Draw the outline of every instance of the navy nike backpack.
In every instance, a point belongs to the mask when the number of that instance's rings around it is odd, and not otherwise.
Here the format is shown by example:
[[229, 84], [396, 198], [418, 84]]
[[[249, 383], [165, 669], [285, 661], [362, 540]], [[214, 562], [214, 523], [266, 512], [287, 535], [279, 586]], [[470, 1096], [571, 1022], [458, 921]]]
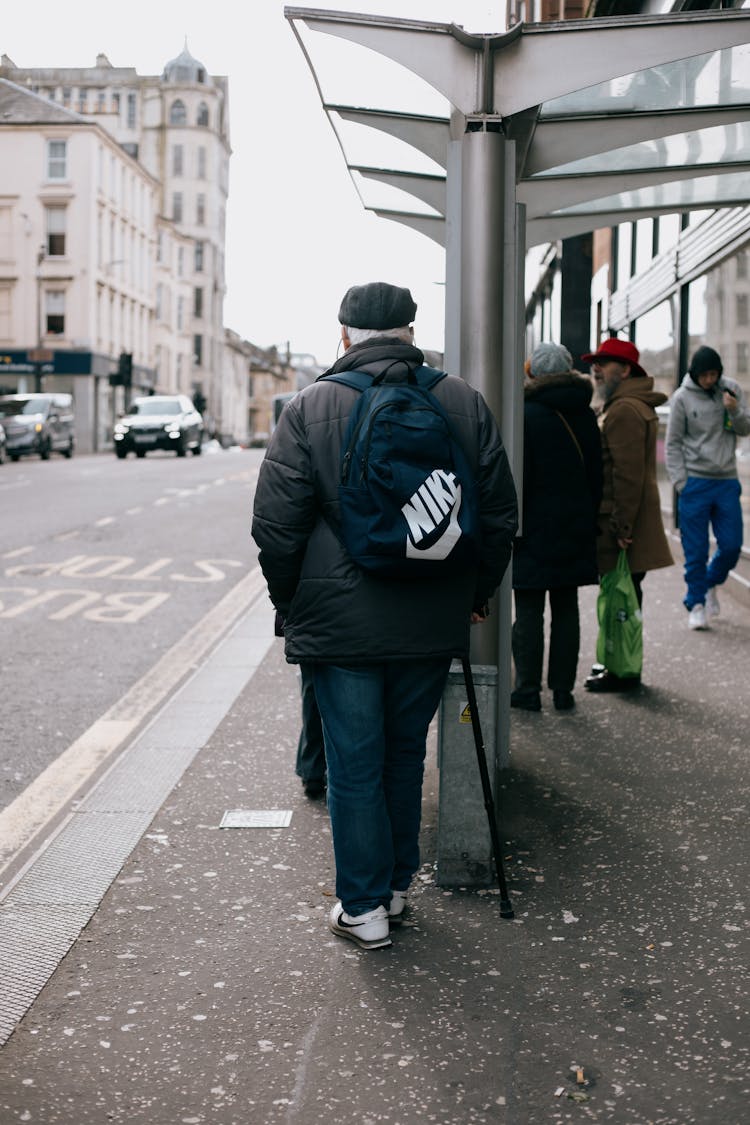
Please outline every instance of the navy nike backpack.
[[431, 390], [446, 374], [423, 366], [398, 382], [356, 371], [338, 373], [324, 377], [362, 392], [350, 417], [343, 443], [339, 489], [341, 540], [354, 561], [362, 568], [386, 577], [415, 578], [460, 571], [475, 563], [479, 557], [480, 534], [476, 483], [466, 457], [453, 432], [449, 418]]

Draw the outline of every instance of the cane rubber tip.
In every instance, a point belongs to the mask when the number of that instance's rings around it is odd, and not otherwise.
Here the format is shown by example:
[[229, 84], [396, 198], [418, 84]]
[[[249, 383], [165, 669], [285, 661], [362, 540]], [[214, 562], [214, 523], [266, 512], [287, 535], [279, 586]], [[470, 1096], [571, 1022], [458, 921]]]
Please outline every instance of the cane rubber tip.
[[515, 915], [512, 905], [508, 899], [505, 899], [500, 901], [500, 914], [502, 918], [509, 919], [513, 919]]

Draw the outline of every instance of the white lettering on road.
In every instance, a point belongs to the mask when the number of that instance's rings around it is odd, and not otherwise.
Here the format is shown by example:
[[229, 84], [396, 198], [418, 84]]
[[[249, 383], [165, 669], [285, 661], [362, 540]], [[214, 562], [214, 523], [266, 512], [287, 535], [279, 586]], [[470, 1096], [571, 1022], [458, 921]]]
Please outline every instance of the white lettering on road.
[[94, 592], [73, 589], [65, 590], [50, 590], [41, 592], [27, 587], [20, 588], [0, 588], [0, 593], [5, 593], [9, 591], [16, 594], [20, 592], [28, 595], [27, 600], [23, 601], [0, 613], [0, 618], [14, 618], [60, 597], [72, 597], [70, 604], [50, 615], [49, 620], [63, 620], [74, 615], [82, 608], [99, 600], [102, 596]]
[[93, 621], [113, 621], [130, 624], [134, 623], [155, 609], [171, 596], [167, 593], [156, 593], [122, 592], [124, 593], [106, 595], [103, 599], [103, 604], [99, 605], [84, 612], [83, 617]]
[[61, 589], [42, 591], [27, 587], [0, 587], [0, 595], [15, 594], [25, 594], [27, 599], [4, 610], [4, 602], [0, 600], [0, 618], [6, 619], [19, 617], [32, 610], [60, 599], [72, 599], [68, 604], [50, 614], [47, 619], [57, 621], [65, 620], [81, 612], [85, 618], [93, 621], [132, 624], [140, 620], [159, 606], [170, 597], [170, 593], [127, 592], [104, 594], [77, 589]]
[[198, 560], [193, 564], [197, 570], [204, 572], [204, 576], [194, 576], [172, 573], [169, 577], [175, 581], [188, 582], [212, 582], [219, 581], [226, 577], [224, 573], [216, 564], [221, 564], [232, 567], [239, 567], [243, 565], [241, 562], [233, 560], [219, 559], [215, 560]]
[[[39, 578], [57, 576], [69, 578], [112, 578], [131, 581], [139, 581], [152, 578], [174, 561], [171, 557], [160, 558], [141, 567], [134, 557], [109, 555], [91, 556], [78, 554], [56, 563], [24, 563], [5, 569], [5, 577], [32, 577]], [[191, 574], [177, 571], [157, 576], [180, 582], [219, 582], [227, 577], [226, 568], [239, 568], [246, 565], [240, 561], [229, 559], [203, 559], [192, 563], [197, 573]], [[140, 567], [131, 573], [125, 573], [130, 566]]]
[[16, 558], [32, 552], [34, 548], [30, 545], [25, 547], [20, 547], [4, 553], [1, 557], [6, 558]]

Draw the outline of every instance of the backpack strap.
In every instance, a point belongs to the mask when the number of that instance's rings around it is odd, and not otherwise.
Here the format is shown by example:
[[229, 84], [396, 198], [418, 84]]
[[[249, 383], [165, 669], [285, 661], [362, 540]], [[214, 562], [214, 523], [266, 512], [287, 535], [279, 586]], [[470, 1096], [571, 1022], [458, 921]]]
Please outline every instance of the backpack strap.
[[424, 365], [414, 371], [418, 384], [425, 389], [430, 390], [439, 382], [446, 377], [447, 373]]
[[[321, 376], [318, 381], [333, 381], [349, 387], [355, 390], [362, 392], [379, 383], [380, 379], [365, 372], [357, 370], [352, 370]], [[422, 365], [414, 371], [415, 384], [423, 389], [430, 390], [446, 376], [445, 372]]]
[[373, 377], [367, 373], [354, 370], [331, 374], [320, 377], [318, 381], [333, 381], [349, 387], [360, 392], [363, 392], [373, 385]]

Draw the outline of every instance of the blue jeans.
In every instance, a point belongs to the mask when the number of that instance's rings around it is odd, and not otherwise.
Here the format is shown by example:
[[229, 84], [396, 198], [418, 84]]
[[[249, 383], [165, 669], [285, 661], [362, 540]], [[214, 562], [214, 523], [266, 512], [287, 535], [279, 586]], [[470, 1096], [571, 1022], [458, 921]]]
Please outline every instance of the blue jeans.
[[394, 662], [352, 666], [316, 664], [314, 672], [315, 692], [323, 724], [328, 775], [328, 805], [331, 821], [336, 869], [336, 892], [346, 912], [355, 916], [389, 904], [392, 890], [406, 890], [419, 865], [419, 838], [423, 773], [428, 728], [440, 700], [450, 666], [449, 657], [434, 660]]
[[[687, 589], [684, 604], [690, 610], [695, 604], [704, 604], [708, 588], [722, 584], [738, 560], [743, 540], [743, 522], [740, 502], [741, 486], [736, 478], [725, 479], [689, 477], [679, 497], [679, 517], [681, 538], [685, 562], [684, 573]], [[717, 548], [709, 564], [709, 523], [712, 528], [717, 544]]]
[[326, 771], [322, 725], [315, 695], [313, 669], [311, 664], [301, 664], [300, 669], [300, 682], [302, 713], [302, 725], [299, 737], [296, 760], [296, 773], [303, 781], [314, 780], [323, 781]]

